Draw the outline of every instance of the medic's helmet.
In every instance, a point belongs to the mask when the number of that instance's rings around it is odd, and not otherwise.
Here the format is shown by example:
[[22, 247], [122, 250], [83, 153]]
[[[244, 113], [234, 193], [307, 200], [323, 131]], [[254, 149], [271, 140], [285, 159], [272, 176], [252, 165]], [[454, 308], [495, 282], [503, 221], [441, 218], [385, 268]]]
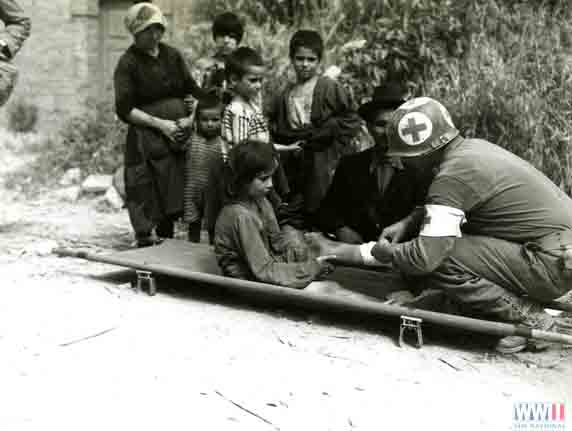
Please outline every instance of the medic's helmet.
[[442, 104], [429, 97], [418, 97], [401, 104], [392, 115], [388, 129], [388, 156], [415, 157], [426, 155], [442, 147], [458, 136], [459, 132], [453, 123], [450, 114]]

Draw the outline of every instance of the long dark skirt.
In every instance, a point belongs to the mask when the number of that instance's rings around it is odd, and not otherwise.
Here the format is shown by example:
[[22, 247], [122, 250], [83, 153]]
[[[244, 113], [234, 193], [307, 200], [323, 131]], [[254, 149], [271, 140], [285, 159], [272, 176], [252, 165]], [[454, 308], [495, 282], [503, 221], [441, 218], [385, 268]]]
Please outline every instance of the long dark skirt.
[[[169, 140], [157, 130], [145, 127], [130, 125], [127, 136], [125, 151], [125, 168], [126, 204], [132, 225], [136, 235], [147, 235], [159, 223], [167, 218], [174, 218], [182, 214], [183, 208], [185, 156], [184, 148], [180, 148]], [[172, 99], [160, 100], [154, 104], [138, 108], [160, 118], [175, 120], [187, 115], [186, 107], [182, 99]]]

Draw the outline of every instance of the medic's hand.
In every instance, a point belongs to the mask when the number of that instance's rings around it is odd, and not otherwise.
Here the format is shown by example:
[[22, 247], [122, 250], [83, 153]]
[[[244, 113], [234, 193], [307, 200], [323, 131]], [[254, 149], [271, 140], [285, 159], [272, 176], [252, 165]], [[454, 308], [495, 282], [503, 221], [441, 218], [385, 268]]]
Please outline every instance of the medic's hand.
[[393, 257], [393, 252], [391, 243], [385, 238], [380, 238], [371, 251], [372, 256], [380, 263], [388, 264], [392, 263]]
[[398, 243], [403, 241], [407, 236], [409, 229], [409, 225], [406, 218], [402, 220], [384, 228], [379, 238], [380, 242], [383, 239], [391, 243]]

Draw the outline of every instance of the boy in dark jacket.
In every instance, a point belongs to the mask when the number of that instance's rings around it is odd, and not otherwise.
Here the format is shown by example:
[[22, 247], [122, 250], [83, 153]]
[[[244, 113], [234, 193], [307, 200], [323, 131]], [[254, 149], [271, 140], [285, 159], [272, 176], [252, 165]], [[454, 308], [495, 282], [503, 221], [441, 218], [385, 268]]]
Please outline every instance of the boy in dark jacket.
[[309, 220], [319, 207], [331, 182], [340, 156], [345, 152], [349, 151], [351, 142], [357, 135], [360, 129], [360, 119], [353, 106], [350, 94], [340, 83], [318, 73], [324, 49], [322, 38], [317, 32], [310, 30], [300, 30], [293, 35], [290, 42], [290, 58], [296, 72], [297, 82], [287, 88], [274, 102], [268, 115], [272, 126], [272, 138], [276, 143], [295, 147], [299, 150], [281, 154], [291, 193], [303, 195], [305, 212]]

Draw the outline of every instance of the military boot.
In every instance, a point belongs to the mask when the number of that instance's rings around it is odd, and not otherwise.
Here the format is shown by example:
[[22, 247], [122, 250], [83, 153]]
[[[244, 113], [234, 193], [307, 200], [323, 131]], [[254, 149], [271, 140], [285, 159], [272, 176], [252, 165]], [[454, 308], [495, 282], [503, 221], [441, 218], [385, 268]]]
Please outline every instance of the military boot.
[[[503, 304], [497, 307], [497, 317], [528, 328], [568, 335], [572, 335], [572, 317], [567, 313], [562, 313], [558, 316], [554, 317], [545, 311], [542, 305], [527, 298], [520, 297], [516, 296], [506, 291], [499, 300]], [[544, 350], [549, 347], [552, 343], [547, 341], [531, 339], [521, 336], [508, 336], [499, 340], [496, 346], [496, 350], [500, 353], [507, 354], [519, 352], [525, 349], [536, 351]], [[499, 310], [504, 310], [499, 314]]]
[[[552, 316], [545, 312], [543, 308], [539, 304], [535, 304], [522, 298], [517, 298], [520, 302], [520, 310], [522, 313], [522, 320], [519, 322], [513, 322], [531, 329], [556, 332], [557, 328], [556, 321]], [[513, 335], [501, 338], [495, 346], [495, 350], [500, 353], [507, 354], [516, 353], [528, 349], [538, 351], [547, 349], [551, 344], [545, 341], [529, 339], [522, 336]]]

